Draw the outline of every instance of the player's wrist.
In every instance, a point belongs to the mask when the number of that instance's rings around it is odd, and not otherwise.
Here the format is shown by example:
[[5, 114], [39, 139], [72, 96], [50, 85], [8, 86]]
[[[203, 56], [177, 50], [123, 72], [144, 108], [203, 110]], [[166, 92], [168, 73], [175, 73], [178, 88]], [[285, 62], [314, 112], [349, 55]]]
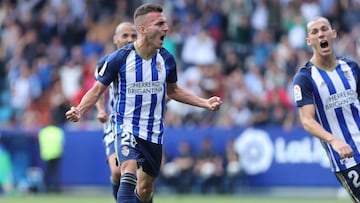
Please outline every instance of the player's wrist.
[[327, 143], [332, 144], [337, 140], [337, 138], [333, 136], [331, 137], [327, 140], [326, 141]]
[[80, 118], [82, 114], [81, 111], [80, 107], [79, 106], [75, 106], [77, 107], [74, 107], [74, 109], [79, 118]]

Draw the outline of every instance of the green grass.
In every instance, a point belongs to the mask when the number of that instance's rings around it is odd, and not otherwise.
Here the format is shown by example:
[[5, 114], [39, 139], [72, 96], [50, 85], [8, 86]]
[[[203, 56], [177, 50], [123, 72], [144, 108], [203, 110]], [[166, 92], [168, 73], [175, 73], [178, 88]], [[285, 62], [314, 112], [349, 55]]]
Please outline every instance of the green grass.
[[[314, 198], [315, 199], [307, 198], [277, 198], [261, 196], [262, 197], [242, 196], [237, 195], [231, 196], [226, 196], [210, 195], [206, 196], [196, 195], [189, 196], [173, 195], [166, 196], [162, 195], [155, 195], [154, 199], [154, 203], [351, 203], [351, 200], [326, 199]], [[83, 195], [64, 195], [32, 195], [28, 196], [8, 197], [0, 197], [0, 203], [115, 203], [112, 197], [108, 195], [91, 195], [87, 196]]]

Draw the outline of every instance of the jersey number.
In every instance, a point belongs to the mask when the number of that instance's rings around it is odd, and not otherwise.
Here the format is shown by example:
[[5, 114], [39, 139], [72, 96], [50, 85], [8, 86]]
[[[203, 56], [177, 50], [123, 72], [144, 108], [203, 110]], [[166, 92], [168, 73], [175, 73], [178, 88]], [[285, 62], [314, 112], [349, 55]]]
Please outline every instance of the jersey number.
[[359, 176], [358, 172], [354, 170], [352, 170], [348, 172], [348, 178], [352, 179], [352, 182], [355, 188], [359, 188], [360, 187], [360, 183]]
[[137, 143], [134, 136], [130, 133], [128, 132], [125, 132], [121, 133], [121, 146], [130, 146], [134, 148], [135, 147]]

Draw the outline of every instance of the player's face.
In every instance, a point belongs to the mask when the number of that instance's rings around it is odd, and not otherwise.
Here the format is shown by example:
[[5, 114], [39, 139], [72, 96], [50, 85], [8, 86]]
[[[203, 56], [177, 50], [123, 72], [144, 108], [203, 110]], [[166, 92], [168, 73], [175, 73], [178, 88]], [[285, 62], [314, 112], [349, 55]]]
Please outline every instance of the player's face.
[[125, 45], [134, 41], [135, 41], [137, 36], [136, 31], [134, 27], [130, 25], [124, 25], [119, 32], [115, 35], [113, 40], [117, 47], [118, 48], [119, 48]]
[[147, 22], [145, 27], [144, 30], [145, 37], [148, 43], [152, 44], [157, 50], [163, 46], [164, 39], [169, 28], [165, 16], [161, 13], [157, 12], [153, 12], [148, 14], [147, 13], [146, 18]]
[[306, 40], [307, 44], [312, 47], [315, 53], [320, 55], [321, 56], [333, 55], [333, 40], [334, 40], [336, 36], [336, 32], [335, 30], [331, 28], [331, 26], [327, 20], [322, 18], [319, 18], [319, 19], [309, 22], [307, 26], [307, 30], [308, 36]]

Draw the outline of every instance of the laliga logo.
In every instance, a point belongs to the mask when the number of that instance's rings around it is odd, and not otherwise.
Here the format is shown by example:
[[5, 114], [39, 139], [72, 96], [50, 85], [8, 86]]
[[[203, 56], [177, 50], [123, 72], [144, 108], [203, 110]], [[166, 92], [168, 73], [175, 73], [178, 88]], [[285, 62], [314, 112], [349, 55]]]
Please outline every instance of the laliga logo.
[[308, 136], [304, 136], [302, 139], [286, 141], [284, 137], [277, 137], [273, 142], [270, 138], [270, 136], [266, 131], [257, 129], [249, 128], [244, 131], [235, 141], [234, 146], [236, 151], [240, 156], [241, 168], [249, 175], [254, 175], [268, 171], [274, 162], [276, 164], [318, 164], [325, 169], [330, 167], [328, 159], [320, 143], [316, 138], [312, 138]]
[[250, 128], [244, 131], [239, 138], [237, 138], [234, 144], [235, 145], [235, 149], [240, 156], [241, 165], [245, 172], [249, 175], [253, 175], [267, 171], [270, 168], [274, 154], [273, 144], [269, 137], [269, 136], [266, 132], [262, 130], [258, 130]]

